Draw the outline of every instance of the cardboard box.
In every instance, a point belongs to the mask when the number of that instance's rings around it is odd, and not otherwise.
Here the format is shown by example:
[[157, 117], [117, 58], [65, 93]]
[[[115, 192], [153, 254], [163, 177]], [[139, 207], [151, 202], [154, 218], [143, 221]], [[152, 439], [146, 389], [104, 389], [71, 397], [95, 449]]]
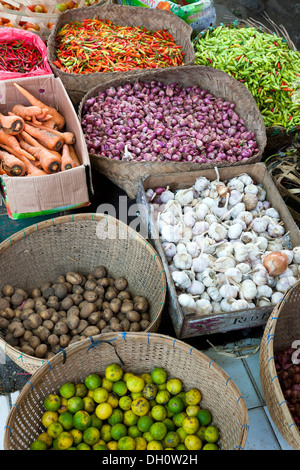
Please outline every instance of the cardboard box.
[[4, 175], [0, 177], [0, 187], [9, 217], [13, 219], [19, 219], [36, 216], [40, 216], [68, 210], [75, 209], [89, 205], [89, 195], [92, 190], [91, 183], [90, 162], [82, 130], [77, 115], [60, 79], [50, 75], [28, 78], [16, 80], [8, 80], [0, 82], [0, 113], [7, 114], [12, 108], [14, 104], [22, 104], [27, 106], [30, 104], [16, 88], [12, 83], [17, 82], [40, 100], [59, 110], [66, 119], [66, 130], [74, 133], [76, 137], [75, 150], [81, 163], [79, 167], [66, 171], [39, 177], [11, 177]]
[[[146, 198], [146, 192], [148, 188], [165, 187], [169, 186], [172, 191], [190, 187], [198, 177], [204, 176], [211, 180], [216, 178], [215, 170], [193, 171], [163, 175], [150, 176], [139, 183], [139, 190], [137, 200], [139, 204], [140, 216], [144, 227], [148, 224], [150, 241], [155, 247], [162, 260], [167, 279], [169, 311], [177, 338], [185, 338], [218, 333], [265, 325], [273, 309], [272, 306], [241, 310], [233, 312], [203, 315], [197, 314], [185, 314], [178, 302], [176, 289], [170, 273], [168, 262], [161, 244], [157, 228], [153, 221], [151, 207]], [[226, 180], [245, 173], [249, 174], [255, 181], [262, 184], [267, 194], [266, 198], [279, 213], [289, 235], [293, 246], [300, 246], [300, 231], [276, 187], [264, 163], [255, 164], [224, 168], [219, 168], [220, 180]]]
[[135, 6], [145, 7], [170, 11], [182, 19], [191, 26], [194, 31], [198, 33], [210, 27], [215, 25], [216, 19], [216, 13], [213, 0], [201, 0], [197, 1], [189, 0], [178, 0], [177, 3], [172, 1], [164, 0], [114, 0], [114, 3]]

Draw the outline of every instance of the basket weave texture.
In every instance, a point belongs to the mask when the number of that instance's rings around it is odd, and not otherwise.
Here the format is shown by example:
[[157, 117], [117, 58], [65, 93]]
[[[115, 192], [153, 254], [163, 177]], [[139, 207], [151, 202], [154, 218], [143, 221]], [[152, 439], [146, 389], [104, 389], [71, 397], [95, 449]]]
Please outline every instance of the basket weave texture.
[[56, 37], [59, 30], [62, 26], [74, 20], [80, 22], [86, 19], [97, 16], [101, 19], [107, 19], [118, 25], [125, 26], [135, 26], [144, 27], [151, 31], [156, 31], [166, 29], [173, 37], [176, 44], [182, 47], [182, 51], [184, 54], [184, 65], [194, 64], [195, 54], [191, 40], [192, 28], [184, 21], [172, 13], [167, 11], [123, 5], [106, 4], [102, 6], [97, 5], [79, 9], [66, 11], [57, 19], [56, 23], [51, 32], [48, 42], [48, 60], [54, 74], [61, 79], [73, 103], [77, 105], [88, 91], [104, 81], [121, 76], [127, 72], [111, 72], [87, 74], [80, 75], [72, 73], [63, 72], [52, 63], [56, 60]]
[[197, 85], [217, 97], [235, 103], [235, 110], [240, 117], [244, 119], [246, 128], [255, 133], [259, 151], [256, 155], [243, 162], [231, 163], [205, 163], [201, 164], [190, 162], [140, 162], [136, 161], [124, 162], [120, 160], [112, 160], [106, 157], [90, 154], [91, 164], [98, 171], [104, 174], [115, 184], [125, 191], [130, 198], [134, 199], [137, 194], [139, 180], [149, 176], [172, 173], [178, 171], [187, 172], [191, 170], [198, 170], [216, 167], [222, 167], [237, 166], [259, 162], [262, 157], [266, 143], [266, 134], [263, 120], [252, 94], [239, 82], [224, 72], [210, 67], [190, 65], [173, 68], [125, 73], [120, 77], [99, 84], [87, 93], [79, 106], [78, 115], [81, 122], [84, 103], [90, 98], [110, 87], [116, 87], [125, 83], [134, 83], [138, 80], [148, 82], [155, 80], [168, 84], [175, 82], [184, 87]]
[[300, 319], [299, 312], [300, 290], [300, 281], [286, 291], [281, 301], [277, 304], [269, 318], [265, 328], [261, 344], [259, 360], [259, 370], [262, 387], [266, 403], [272, 420], [282, 436], [293, 449], [300, 450], [300, 432], [293, 418], [285, 401], [277, 376], [274, 358], [274, 353], [281, 351], [287, 347], [291, 347], [292, 343], [300, 338]]
[[[94, 267], [104, 264], [110, 275], [116, 278], [124, 276], [128, 282], [128, 289], [132, 294], [146, 297], [149, 302], [150, 325], [145, 331], [156, 332], [160, 324], [166, 296], [166, 278], [160, 258], [150, 243], [124, 223], [112, 217], [102, 214], [78, 214], [55, 218], [30, 226], [12, 236], [0, 244], [0, 291], [6, 283], [23, 289], [28, 293], [34, 288], [56, 280], [59, 275], [65, 274], [69, 271], [91, 272]], [[20, 367], [30, 373], [33, 373], [46, 361], [23, 353], [6, 343], [3, 333], [0, 329], [0, 346], [11, 359]], [[115, 232], [119, 238], [114, 239]]]
[[28, 449], [31, 443], [42, 430], [41, 419], [43, 412], [43, 400], [47, 394], [58, 390], [61, 385], [67, 381], [80, 382], [90, 373], [98, 373], [103, 376], [106, 366], [112, 363], [122, 364], [124, 371], [130, 371], [137, 374], [149, 372], [156, 366], [165, 368], [169, 378], [176, 377], [182, 380], [186, 390], [193, 387], [199, 388], [202, 394], [201, 406], [210, 410], [213, 417], [213, 423], [219, 427], [221, 432], [220, 447], [225, 450], [237, 450], [245, 447], [248, 429], [248, 411], [244, 400], [235, 384], [221, 368], [203, 353], [180, 341], [176, 341], [171, 337], [154, 333], [138, 333], [116, 334], [107, 333], [93, 338], [92, 342], [88, 339], [74, 345], [68, 349], [65, 357], [60, 353], [51, 360], [49, 365], [45, 364], [32, 376], [29, 383], [24, 386], [11, 410], [6, 423], [4, 439], [4, 450], [23, 450]]

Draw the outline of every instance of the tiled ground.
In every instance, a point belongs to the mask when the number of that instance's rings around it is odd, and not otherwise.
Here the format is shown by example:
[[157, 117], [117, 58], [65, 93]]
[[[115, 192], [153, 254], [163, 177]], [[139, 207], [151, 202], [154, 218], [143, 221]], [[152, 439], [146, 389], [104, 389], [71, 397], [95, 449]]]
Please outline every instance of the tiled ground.
[[[217, 349], [213, 346], [203, 352], [216, 362], [232, 379], [239, 389], [247, 404], [249, 417], [249, 430], [245, 450], [292, 450], [291, 448], [281, 436], [273, 424], [265, 404], [261, 387], [258, 362], [259, 358], [259, 351], [254, 352], [259, 343], [258, 339], [247, 338], [246, 340], [240, 340], [234, 343], [225, 344]], [[14, 393], [0, 396], [0, 450], [3, 450], [3, 439], [5, 422], [9, 412], [10, 407], [15, 401], [18, 395], [18, 391]], [[248, 354], [252, 354], [245, 358], [239, 359], [223, 353], [229, 350], [235, 349], [241, 345], [254, 348], [251, 351], [249, 347]]]

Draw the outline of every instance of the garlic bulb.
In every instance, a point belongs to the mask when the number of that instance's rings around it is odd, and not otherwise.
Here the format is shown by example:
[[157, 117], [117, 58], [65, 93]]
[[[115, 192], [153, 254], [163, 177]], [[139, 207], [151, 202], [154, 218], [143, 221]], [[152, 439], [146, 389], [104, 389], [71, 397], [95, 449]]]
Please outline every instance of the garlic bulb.
[[242, 299], [235, 299], [235, 300], [232, 304], [232, 309], [235, 311], [246, 309], [250, 307], [250, 305], [246, 300]]
[[222, 299], [223, 298], [218, 287], [214, 286], [212, 286], [207, 288], [207, 292], [210, 297], [213, 301], [220, 302]]
[[265, 215], [266, 215], [274, 219], [280, 219], [280, 218], [279, 214], [277, 210], [271, 207], [271, 208], [266, 209], [265, 211]]
[[194, 313], [196, 310], [196, 303], [192, 296], [189, 294], [183, 293], [178, 296], [178, 301], [180, 305], [190, 313]]
[[230, 194], [228, 202], [230, 206], [235, 206], [237, 203], [242, 202], [243, 194], [241, 194], [241, 192], [236, 190], [232, 190]]
[[216, 287], [218, 284], [218, 279], [216, 273], [213, 269], [211, 269], [209, 268], [202, 272], [202, 280], [203, 284], [207, 287]]
[[268, 245], [268, 241], [265, 237], [261, 236], [258, 236], [256, 242], [256, 244], [259, 250], [263, 252], [267, 250]]
[[[260, 184], [258, 185], [257, 186], [257, 190], [258, 190], [257, 194], [259, 201], [265, 201], [266, 197], [266, 191]], [[266, 207], [270, 204], [268, 201], [268, 204], [265, 204], [265, 208], [268, 208]]]
[[166, 225], [162, 227], [161, 232], [161, 238], [164, 243], [164, 241], [169, 242], [178, 243], [182, 236], [182, 228], [178, 225], [173, 225], [175, 226], [170, 225]]
[[195, 219], [192, 211], [188, 211], [190, 212], [186, 212], [183, 217], [184, 224], [189, 227], [193, 227], [195, 224]]
[[221, 286], [219, 290], [220, 290], [220, 294], [222, 297], [223, 298], [229, 299], [230, 298], [236, 298], [239, 291], [239, 288], [236, 286], [228, 284], [225, 284]]
[[250, 211], [245, 210], [238, 213], [237, 218], [243, 220], [247, 226], [252, 222], [253, 218], [253, 217]]
[[271, 297], [271, 301], [272, 305], [276, 305], [278, 303], [282, 300], [283, 296], [282, 292], [278, 292], [278, 291], [274, 293], [273, 293]]
[[265, 219], [261, 217], [255, 217], [252, 222], [252, 227], [255, 232], [260, 233], [265, 232], [267, 229], [268, 225], [268, 221]]
[[217, 258], [221, 257], [225, 257], [230, 256], [233, 252], [233, 244], [229, 242], [226, 242], [222, 244], [215, 249], [215, 255]]
[[241, 284], [241, 291], [243, 298], [247, 300], [251, 300], [255, 298], [257, 293], [257, 287], [255, 283], [250, 279], [245, 279]]
[[273, 292], [272, 288], [266, 285], [259, 285], [257, 288], [256, 298], [258, 299], [267, 298], [271, 298]]
[[251, 185], [253, 182], [253, 180], [250, 175], [249, 175], [245, 173], [243, 174], [238, 177], [239, 181], [240, 181], [246, 186]]
[[236, 267], [234, 267], [226, 270], [226, 276], [232, 280], [233, 281], [239, 284], [242, 281], [243, 275], [241, 271], [241, 270]]
[[178, 201], [181, 206], [184, 206], [189, 204], [193, 201], [194, 197], [193, 190], [191, 189], [180, 189], [176, 192], [175, 196], [175, 200]]
[[184, 270], [191, 268], [193, 259], [192, 258], [190, 254], [183, 252], [179, 252], [174, 256], [173, 261], [174, 265], [179, 269]]
[[235, 303], [236, 299], [230, 299], [224, 298], [220, 303], [221, 308], [223, 312], [231, 312], [232, 310], [232, 305]]
[[174, 225], [178, 223], [178, 220], [175, 215], [174, 212], [170, 211], [167, 211], [160, 214], [160, 220], [170, 225]]
[[184, 290], [184, 289], [188, 289], [191, 286], [192, 282], [189, 276], [183, 271], [175, 271], [173, 272], [172, 272], [171, 276], [173, 280], [175, 285], [180, 288]]
[[193, 258], [197, 257], [199, 255], [200, 251], [199, 245], [195, 242], [193, 241], [191, 241], [187, 243], [186, 247], [187, 253], [189, 253], [192, 257]]
[[244, 190], [244, 184], [239, 178], [235, 177], [228, 182], [227, 186], [232, 190], [236, 190], [242, 193]]
[[209, 300], [204, 299], [200, 299], [196, 301], [196, 312], [200, 314], [208, 314], [212, 312], [213, 310], [212, 306]]
[[247, 193], [256, 195], [258, 192], [258, 190], [257, 185], [256, 185], [252, 183], [249, 184], [244, 187], [244, 193]]
[[294, 262], [298, 264], [299, 262], [300, 264], [300, 246], [296, 246], [298, 247], [294, 247], [292, 251], [293, 251], [294, 257]]
[[285, 293], [285, 291], [294, 285], [297, 280], [296, 279], [294, 276], [285, 276], [283, 277], [278, 279], [277, 283], [276, 284], [276, 290], [280, 292]]
[[264, 307], [272, 305], [271, 301], [268, 299], [263, 298], [259, 300], [257, 304], [258, 307]]
[[234, 255], [234, 257], [238, 263], [240, 263], [246, 261], [248, 258], [248, 251], [247, 246], [242, 243], [238, 242], [236, 242], [233, 247]]
[[214, 266], [214, 267], [216, 271], [222, 270], [226, 270], [230, 268], [234, 268], [236, 266], [236, 262], [234, 258], [229, 256], [223, 256], [225, 257], [220, 257], [216, 259]]
[[215, 205], [216, 201], [214, 198], [210, 197], [209, 198], [208, 196], [203, 198], [201, 204], [202, 204], [206, 205], [208, 209], [210, 209]]
[[267, 276], [265, 271], [261, 270], [258, 270], [253, 273], [252, 278], [253, 282], [258, 286], [265, 285], [267, 284]]
[[227, 232], [228, 238], [233, 239], [238, 239], [240, 236], [243, 230], [242, 225], [240, 224], [233, 224], [235, 225], [231, 225], [228, 229], [228, 234]]
[[161, 201], [162, 203], [166, 203], [171, 200], [174, 200], [175, 195], [174, 195], [173, 191], [172, 193], [169, 189], [166, 189], [160, 196]]
[[210, 237], [217, 241], [220, 241], [226, 238], [227, 234], [227, 229], [222, 225], [218, 223], [212, 223], [208, 230], [208, 235], [209, 233]]
[[252, 232], [247, 231], [243, 231], [241, 234], [240, 239], [244, 244], [253, 243], [255, 243], [256, 242], [258, 238], [257, 235]]
[[209, 264], [206, 258], [200, 255], [199, 257], [195, 258], [192, 259], [192, 270], [197, 273], [203, 272], [204, 271], [208, 268], [208, 264]]
[[178, 253], [187, 253], [186, 245], [184, 243], [180, 242], [177, 244], [176, 251]]
[[173, 243], [168, 242], [164, 242], [163, 244], [162, 242], [162, 247], [167, 258], [172, 259], [175, 255], [177, 250], [176, 249], [176, 245]]
[[243, 263], [238, 263], [236, 266], [236, 268], [240, 270], [244, 278], [249, 272], [250, 272], [251, 268], [249, 264], [247, 263], [241, 262]]
[[237, 204], [230, 209], [231, 211], [231, 217], [235, 219], [236, 218], [237, 218], [240, 212], [245, 211], [245, 204], [242, 202], [241, 202]]
[[245, 205], [245, 207], [247, 211], [251, 211], [253, 210], [257, 207], [258, 199], [256, 195], [250, 192], [244, 194], [242, 201]]
[[200, 295], [204, 293], [205, 289], [205, 287], [203, 283], [201, 281], [194, 279], [191, 283], [187, 288], [187, 292], [194, 296]]
[[208, 231], [209, 227], [209, 223], [203, 220], [202, 220], [195, 223], [192, 230], [194, 236], [195, 235], [199, 235], [203, 234], [203, 233]]
[[198, 178], [197, 178], [193, 186], [196, 191], [201, 192], [206, 188], [209, 186], [210, 182], [206, 177], [200, 177]]
[[279, 237], [283, 235], [286, 232], [283, 226], [276, 223], [278, 222], [273, 222], [275, 223], [270, 223], [267, 230], [270, 236], [276, 238], [274, 237]]

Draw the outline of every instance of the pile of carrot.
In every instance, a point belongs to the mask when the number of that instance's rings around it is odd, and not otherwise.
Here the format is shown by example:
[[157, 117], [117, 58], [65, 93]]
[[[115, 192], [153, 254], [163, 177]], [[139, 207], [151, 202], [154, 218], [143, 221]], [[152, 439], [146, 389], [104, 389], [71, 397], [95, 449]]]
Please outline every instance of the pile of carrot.
[[7, 116], [0, 113], [0, 175], [17, 176], [41, 176], [71, 169], [80, 165], [79, 161], [74, 149], [75, 137], [73, 133], [64, 131], [65, 123], [65, 119], [56, 109], [45, 104], [36, 98], [30, 93], [18, 84], [14, 83], [15, 86], [28, 101], [30, 105], [26, 106], [17, 103], [8, 114]]

